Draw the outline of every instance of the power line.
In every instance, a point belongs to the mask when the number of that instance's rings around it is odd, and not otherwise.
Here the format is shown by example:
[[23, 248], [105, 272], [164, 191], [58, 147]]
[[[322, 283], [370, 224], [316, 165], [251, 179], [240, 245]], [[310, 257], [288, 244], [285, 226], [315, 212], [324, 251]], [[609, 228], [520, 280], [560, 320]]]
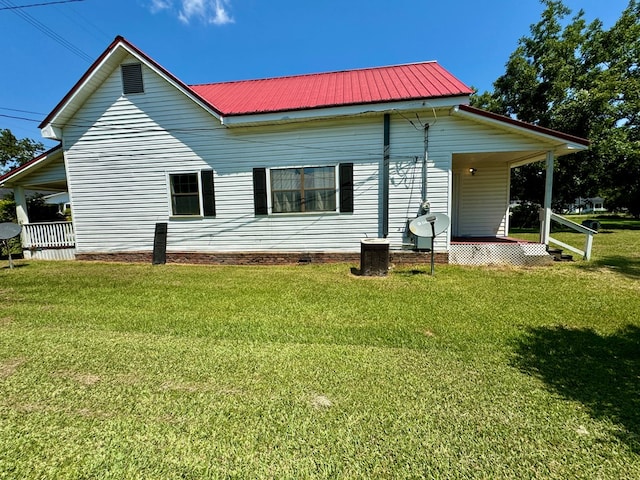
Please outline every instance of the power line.
[[54, 7], [56, 10], [83, 30], [88, 33], [100, 42], [108, 44], [113, 38], [94, 23], [71, 6], [66, 7]]
[[0, 114], [0, 117], [18, 120], [28, 121], [38, 123], [40, 123], [40, 120], [33, 119], [24, 117], [16, 116], [12, 115]]
[[30, 111], [26, 110], [17, 109], [6, 107], [0, 107], [0, 110], [3, 110], [15, 112], [24, 113], [37, 115], [41, 115], [45, 116], [47, 114], [46, 113]]
[[26, 12], [25, 12], [18, 8], [9, 0], [0, 0], [2, 4], [9, 8], [17, 15], [65, 48], [80, 58], [90, 63], [94, 60], [89, 55], [39, 21]]
[[60, 1], [55, 1], [43, 3], [33, 4], [18, 6], [9, 6], [0, 8], [0, 10], [14, 10], [35, 7], [48, 6], [50, 5], [61, 4], [86, 1], [84, 0], [58, 0]]

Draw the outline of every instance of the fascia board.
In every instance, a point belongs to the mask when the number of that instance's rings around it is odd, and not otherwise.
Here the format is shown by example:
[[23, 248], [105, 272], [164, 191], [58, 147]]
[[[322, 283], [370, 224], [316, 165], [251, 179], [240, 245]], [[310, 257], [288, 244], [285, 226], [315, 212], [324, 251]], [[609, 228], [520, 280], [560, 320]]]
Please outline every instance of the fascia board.
[[496, 119], [478, 115], [471, 112], [464, 111], [455, 106], [451, 110], [452, 115], [467, 119], [479, 123], [483, 123], [498, 128], [538, 139], [546, 143], [550, 143], [552, 147], [548, 149], [558, 153], [567, 154], [579, 151], [586, 150], [588, 146], [546, 133], [535, 130], [524, 125], [521, 126]]
[[429, 109], [436, 108], [449, 108], [469, 99], [466, 95], [462, 97], [446, 97], [417, 100], [370, 104], [363, 104], [323, 108], [306, 109], [278, 112], [223, 116], [222, 124], [229, 127], [261, 124], [290, 123], [336, 117], [355, 116], [376, 113], [388, 113]]
[[58, 146], [25, 164], [20, 167], [17, 167], [13, 172], [8, 172], [5, 177], [0, 180], [0, 187], [11, 187], [22, 178], [47, 165], [47, 164], [56, 160], [63, 155], [61, 147]]

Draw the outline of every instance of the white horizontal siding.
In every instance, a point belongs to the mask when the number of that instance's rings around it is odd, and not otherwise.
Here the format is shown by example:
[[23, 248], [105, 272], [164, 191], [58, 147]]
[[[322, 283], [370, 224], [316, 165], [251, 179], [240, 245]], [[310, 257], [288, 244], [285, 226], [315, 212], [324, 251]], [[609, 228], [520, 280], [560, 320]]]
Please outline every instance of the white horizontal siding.
[[463, 169], [458, 172], [460, 176], [459, 192], [457, 192], [459, 204], [457, 224], [457, 236], [506, 236], [506, 223], [508, 204], [509, 167], [504, 163], [485, 163], [478, 170], [475, 175], [471, 175], [468, 169]]
[[[415, 218], [422, 202], [423, 167], [425, 152], [425, 134], [424, 125], [419, 117], [396, 114], [392, 116], [390, 135], [390, 158], [389, 236], [392, 246], [401, 246], [407, 227], [407, 222]], [[428, 174], [427, 178], [426, 199], [431, 203], [431, 211], [448, 214], [448, 206], [450, 151], [434, 148], [434, 134], [429, 130]], [[447, 247], [447, 234], [436, 238], [435, 250], [444, 251]], [[425, 121], [434, 121], [424, 112], [420, 112]]]
[[[122, 96], [120, 69], [114, 70], [69, 121], [63, 133], [69, 185], [73, 198], [78, 253], [151, 250], [156, 222], [168, 222], [168, 251], [261, 251], [265, 250], [358, 251], [361, 238], [381, 235], [382, 202], [379, 178], [383, 160], [383, 114], [278, 125], [229, 128], [220, 125], [217, 120], [143, 65], [145, 94]], [[407, 221], [415, 217], [422, 199], [422, 168], [425, 151], [424, 124], [429, 121], [427, 195], [432, 211], [451, 215], [451, 178], [452, 156], [456, 153], [491, 151], [539, 150], [541, 145], [532, 140], [426, 108], [414, 115], [392, 113], [390, 140], [389, 237], [393, 249], [401, 246]], [[337, 165], [343, 162], [354, 163], [354, 213], [253, 216], [253, 168]], [[193, 171], [205, 168], [214, 169], [216, 218], [170, 219], [166, 172]], [[492, 198], [506, 189], [509, 175], [496, 166], [489, 183], [478, 189], [479, 182], [464, 189], [462, 224], [471, 232], [497, 232], [505, 226], [497, 217], [501, 207]], [[437, 238], [436, 250], [445, 250], [448, 244], [448, 234]]]
[[[121, 93], [120, 71], [115, 71], [76, 114], [63, 133], [69, 166], [69, 180], [73, 193], [78, 252], [140, 251], [152, 249], [155, 223], [168, 222], [168, 251], [309, 250], [357, 251], [360, 247], [360, 238], [378, 235], [378, 171], [382, 156], [382, 118], [359, 118], [356, 125], [346, 121], [314, 122], [284, 127], [228, 129], [217, 124], [216, 120], [148, 70], [144, 69], [145, 94], [124, 97]], [[253, 168], [325, 165], [335, 165], [342, 162], [354, 162], [354, 213], [253, 216]], [[202, 168], [214, 168], [217, 218], [170, 219], [166, 172], [196, 170]]]

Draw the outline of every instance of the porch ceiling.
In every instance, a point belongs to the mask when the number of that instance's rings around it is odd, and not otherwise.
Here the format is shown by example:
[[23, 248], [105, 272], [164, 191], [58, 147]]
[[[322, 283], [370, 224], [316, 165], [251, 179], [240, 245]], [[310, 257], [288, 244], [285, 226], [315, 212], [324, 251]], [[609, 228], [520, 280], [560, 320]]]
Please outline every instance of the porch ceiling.
[[512, 151], [508, 152], [484, 152], [462, 153], [457, 153], [453, 155], [452, 159], [454, 166], [467, 167], [472, 167], [481, 165], [485, 163], [502, 163], [507, 164], [512, 167], [531, 163], [545, 159], [546, 152], [542, 151]]
[[21, 184], [22, 187], [28, 190], [42, 191], [53, 192], [67, 192], [67, 184], [66, 179], [62, 179], [57, 181], [49, 181], [41, 183], [25, 183]]

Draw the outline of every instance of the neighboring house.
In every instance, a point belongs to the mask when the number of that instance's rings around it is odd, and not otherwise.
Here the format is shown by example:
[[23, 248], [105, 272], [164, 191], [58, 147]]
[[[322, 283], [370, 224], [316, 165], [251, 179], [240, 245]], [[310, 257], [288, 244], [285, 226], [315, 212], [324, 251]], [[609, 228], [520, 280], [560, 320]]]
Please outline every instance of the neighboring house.
[[581, 213], [585, 214], [594, 213], [601, 213], [606, 212], [606, 208], [604, 206], [604, 199], [600, 197], [592, 197], [588, 198], [580, 198], [576, 199], [574, 203], [570, 206], [569, 211], [572, 213]]
[[43, 196], [44, 203], [48, 205], [57, 205], [57, 214], [62, 218], [66, 216], [71, 211], [71, 206], [68, 192], [60, 192]]
[[[150, 259], [157, 224], [167, 224], [167, 254], [170, 261], [258, 262], [357, 258], [362, 237], [385, 237], [396, 260], [416, 258], [407, 242], [407, 222], [416, 216], [424, 200], [429, 201], [432, 212], [446, 213], [451, 219], [451, 227], [436, 239], [434, 250], [444, 259], [453, 259], [457, 238], [506, 237], [508, 230], [510, 168], [543, 159], [551, 169], [555, 158], [588, 148], [586, 140], [483, 111], [468, 105], [472, 90], [434, 62], [266, 79], [198, 85], [186, 85], [122, 37], [118, 36], [40, 125], [44, 137], [61, 141], [61, 145], [0, 178], [0, 184], [15, 189], [20, 223], [30, 223], [23, 202], [23, 188], [37, 188], [69, 193], [75, 234], [75, 253], [78, 258]], [[548, 180], [546, 209], [549, 224], [551, 184]]]

